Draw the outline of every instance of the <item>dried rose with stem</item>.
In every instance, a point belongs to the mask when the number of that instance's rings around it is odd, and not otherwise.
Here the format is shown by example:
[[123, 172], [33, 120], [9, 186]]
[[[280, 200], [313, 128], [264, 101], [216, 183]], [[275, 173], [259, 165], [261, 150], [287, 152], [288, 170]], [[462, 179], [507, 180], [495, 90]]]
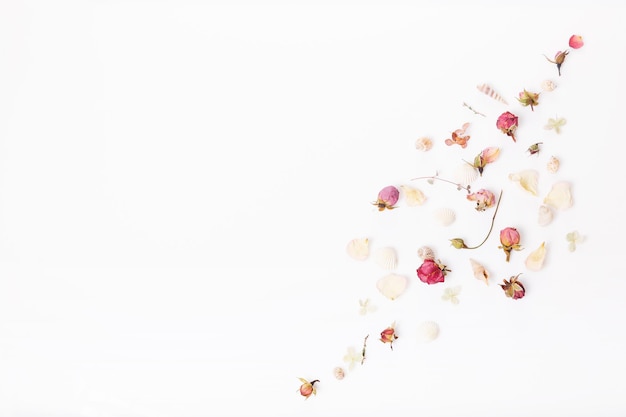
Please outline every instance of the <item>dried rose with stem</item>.
[[390, 345], [391, 350], [393, 350], [393, 343], [398, 337], [396, 333], [395, 332], [395, 321], [393, 324], [381, 332], [381, 336], [380, 341], [384, 343], [389, 343]]
[[558, 51], [555, 56], [554, 60], [548, 58], [544, 53], [544, 57], [550, 62], [557, 65], [558, 75], [561, 76], [561, 67], [564, 62], [567, 55], [568, 55], [569, 51], [565, 50], [566, 51]]
[[518, 279], [521, 273], [517, 275], [509, 278], [511, 280], [503, 279], [503, 284], [499, 284], [505, 293], [506, 296], [513, 299], [519, 299], [525, 297], [525, 289], [522, 283]]
[[482, 242], [476, 246], [468, 247], [463, 240], [464, 239], [458, 238], [450, 239], [452, 246], [458, 249], [476, 249], [482, 246], [487, 240], [492, 232], [495, 220], [500, 204], [503, 192], [502, 189], [499, 195], [493, 217], [492, 218], [490, 227], [488, 232], [486, 236]]
[[305, 399], [307, 399], [312, 395], [316, 395], [316, 389], [314, 386], [315, 383], [320, 382], [317, 379], [310, 382], [303, 378], [298, 378], [302, 383], [298, 391], [299, 391], [301, 395], [305, 397]]

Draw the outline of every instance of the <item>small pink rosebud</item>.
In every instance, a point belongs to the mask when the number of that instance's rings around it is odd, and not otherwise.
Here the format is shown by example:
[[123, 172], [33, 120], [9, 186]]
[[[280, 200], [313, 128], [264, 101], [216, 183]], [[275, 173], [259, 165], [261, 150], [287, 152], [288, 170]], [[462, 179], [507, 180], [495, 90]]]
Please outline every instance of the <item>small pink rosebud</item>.
[[516, 276], [512, 276], [509, 280], [503, 279], [504, 284], [499, 284], [504, 291], [506, 296], [513, 299], [519, 299], [525, 297], [525, 289], [521, 282], [517, 280], [520, 274]]
[[517, 251], [521, 250], [521, 246], [519, 245], [521, 238], [519, 233], [516, 228], [508, 227], [500, 231], [500, 241], [502, 246], [498, 247], [505, 251], [506, 255], [506, 261], [509, 262], [510, 258], [510, 254], [513, 249]]
[[501, 150], [497, 147], [489, 147], [484, 149], [481, 153], [481, 157], [483, 161], [484, 164], [492, 163], [493, 162], [498, 158], [500, 151]]
[[578, 49], [582, 47], [584, 44], [582, 36], [578, 35], [572, 35], [569, 40], [569, 46], [574, 49]]
[[467, 195], [467, 199], [471, 201], [476, 201], [476, 205], [475, 209], [478, 211], [484, 211], [488, 208], [493, 206], [496, 202], [495, 195], [491, 192], [485, 189], [481, 189], [476, 192]]
[[558, 51], [555, 55], [555, 56], [554, 60], [551, 59], [544, 55], [548, 61], [554, 64], [556, 64], [559, 77], [561, 74], [561, 67], [564, 62], [567, 55], [568, 55], [569, 51], [565, 50], [567, 51]]
[[496, 125], [498, 129], [512, 138], [515, 143], [516, 141], [514, 133], [518, 126], [518, 117], [508, 111], [503, 113], [498, 117]]
[[381, 336], [380, 341], [384, 343], [389, 343], [390, 345], [391, 350], [393, 350], [393, 343], [398, 337], [396, 333], [395, 332], [395, 323], [394, 323], [381, 332]]
[[519, 93], [518, 101], [524, 106], [530, 106], [532, 111], [534, 111], [534, 106], [538, 105], [539, 103], [538, 101], [540, 93], [533, 93], [528, 91], [524, 89], [523, 91]]
[[417, 270], [418, 277], [421, 281], [430, 285], [433, 284], [443, 282], [445, 281], [445, 276], [448, 272], [452, 272], [448, 269], [440, 261], [436, 261], [432, 259], [425, 259], [422, 264]]
[[315, 383], [319, 382], [319, 380], [314, 380], [310, 382], [305, 379], [301, 378], [297, 378], [302, 382], [302, 384], [299, 389], [300, 395], [304, 396], [306, 400], [307, 399], [312, 395], [316, 395], [316, 389], [314, 386]]
[[382, 189], [378, 194], [377, 201], [373, 204], [377, 206], [379, 211], [382, 211], [386, 209], [390, 210], [395, 208], [394, 204], [396, 204], [399, 198], [399, 190], [394, 186], [387, 186]]
[[541, 146], [542, 142], [537, 142], [539, 143], [532, 144], [527, 150], [530, 154], [531, 156], [540, 152], [540, 144]]

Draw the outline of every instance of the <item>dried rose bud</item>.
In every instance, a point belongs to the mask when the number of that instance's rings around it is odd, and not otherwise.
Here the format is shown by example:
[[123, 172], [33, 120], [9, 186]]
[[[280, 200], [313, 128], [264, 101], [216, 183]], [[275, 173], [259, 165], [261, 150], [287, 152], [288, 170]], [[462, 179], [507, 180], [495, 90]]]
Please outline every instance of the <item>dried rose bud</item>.
[[315, 383], [319, 382], [319, 380], [314, 380], [310, 382], [302, 378], [298, 378], [302, 383], [302, 384], [299, 389], [300, 395], [304, 396], [306, 400], [307, 399], [312, 395], [316, 395], [316, 389], [314, 386]]
[[530, 106], [532, 111], [534, 111], [534, 106], [538, 105], [539, 104], [538, 100], [540, 93], [536, 93], [528, 92], [528, 91], [524, 89], [523, 91], [519, 93], [518, 101], [524, 106]]
[[389, 343], [390, 345], [391, 350], [393, 350], [393, 343], [398, 337], [396, 333], [395, 332], [395, 323], [394, 323], [381, 332], [381, 336], [380, 341], [384, 343]]
[[521, 282], [518, 281], [519, 274], [516, 276], [512, 276], [509, 280], [503, 279], [504, 284], [499, 284], [504, 291], [506, 296], [510, 298], [517, 299], [523, 298], [525, 294], [525, 289]]
[[495, 195], [491, 192], [485, 189], [481, 189], [476, 192], [469, 194], [466, 198], [471, 201], [476, 201], [476, 205], [475, 209], [478, 211], [484, 211], [488, 208], [493, 206], [496, 202]]
[[390, 210], [395, 208], [394, 204], [396, 204], [399, 198], [399, 190], [394, 186], [387, 186], [382, 189], [378, 194], [377, 201], [373, 204], [377, 206], [379, 211], [382, 211], [386, 209]]
[[558, 51], [555, 55], [555, 56], [554, 60], [551, 59], [544, 55], [548, 61], [554, 64], [556, 64], [558, 72], [558, 75], [561, 76], [561, 67], [565, 59], [569, 52], [569, 51], [565, 50], [567, 51]]
[[504, 133], [512, 138], [515, 143], [516, 139], [514, 133], [518, 126], [518, 117], [511, 113], [507, 111], [507, 112], [503, 113], [498, 117], [496, 125], [498, 129], [499, 129]]
[[472, 166], [478, 170], [481, 177], [485, 166], [490, 163], [494, 162], [498, 158], [500, 151], [500, 149], [496, 147], [487, 147], [479, 154], [475, 157], [474, 162]]
[[510, 258], [510, 254], [512, 250], [518, 251], [522, 249], [519, 243], [521, 238], [519, 233], [516, 228], [508, 227], [500, 231], [500, 241], [502, 246], [498, 246], [505, 251], [506, 255], [506, 261], [509, 262]]
[[417, 270], [417, 274], [420, 280], [428, 284], [433, 284], [443, 282], [445, 281], [445, 276], [448, 272], [452, 272], [444, 266], [440, 261], [436, 261], [432, 259], [425, 259], [422, 264]]
[[457, 249], [461, 249], [468, 248], [464, 242], [464, 240], [460, 238], [453, 238], [455, 239], [450, 239], [451, 243], [451, 245]]
[[540, 145], [543, 143], [541, 142], [533, 144], [526, 150], [530, 153], [530, 155], [536, 154], [540, 152]]
[[582, 47], [584, 44], [582, 36], [578, 35], [572, 35], [569, 40], [569, 46], [574, 49], [578, 49]]

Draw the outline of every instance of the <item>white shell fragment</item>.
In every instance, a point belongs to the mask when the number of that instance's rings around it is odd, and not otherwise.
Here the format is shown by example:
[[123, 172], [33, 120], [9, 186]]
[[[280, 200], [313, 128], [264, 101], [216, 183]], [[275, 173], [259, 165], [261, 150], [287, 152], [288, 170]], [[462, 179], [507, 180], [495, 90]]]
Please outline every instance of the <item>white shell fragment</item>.
[[433, 144], [431, 139], [427, 137], [421, 137], [416, 140], [415, 145], [416, 149], [424, 152], [428, 151], [432, 148]]
[[392, 270], [396, 269], [397, 265], [397, 256], [396, 252], [393, 248], [389, 247], [384, 247], [376, 250], [373, 254], [373, 258], [374, 262], [382, 268], [386, 270]]
[[524, 170], [517, 173], [513, 173], [508, 176], [511, 181], [518, 182], [521, 187], [526, 191], [536, 196], [537, 195], [538, 179], [538, 172], [534, 170], [528, 169], [530, 170]]
[[559, 169], [560, 165], [560, 163], [559, 159], [552, 155], [547, 163], [547, 168], [548, 172], [552, 173], [556, 173]]
[[539, 271], [543, 266], [544, 260], [546, 255], [546, 251], [545, 242], [542, 243], [537, 249], [530, 253], [525, 262], [526, 268], [532, 271]]
[[563, 181], [561, 181], [554, 184], [552, 188], [548, 194], [544, 199], [544, 203], [556, 209], [560, 210], [564, 210], [571, 207], [573, 205], [573, 201], [570, 188], [570, 183]]
[[539, 208], [538, 213], [538, 224], [541, 226], [546, 226], [552, 222], [553, 218], [553, 213], [549, 206], [543, 205], [542, 204]]
[[552, 81], [548, 79], [546, 79], [541, 83], [541, 87], [543, 91], [549, 92], [553, 91], [556, 87], [556, 84]]
[[345, 375], [345, 372], [343, 368], [341, 367], [336, 367], [335, 369], [334, 367], [333, 373], [334, 377], [338, 380], [340, 380], [344, 379]]
[[405, 199], [407, 206], [417, 206], [422, 205], [426, 201], [426, 197], [423, 192], [418, 189], [405, 185], [401, 185], [400, 187], [404, 194]]
[[471, 258], [470, 257], [470, 261], [474, 277], [484, 282], [488, 285], [489, 281], [488, 283], [489, 274], [483, 266], [475, 260]]
[[439, 326], [436, 322], [432, 321], [426, 321], [421, 323], [418, 327], [417, 332], [418, 341], [425, 343], [430, 342], [436, 339], [439, 335], [440, 330]]
[[429, 247], [425, 246], [418, 248], [417, 255], [423, 260], [429, 259], [433, 259], [435, 258], [434, 251]]
[[478, 178], [479, 174], [478, 170], [469, 164], [467, 163], [463, 163], [456, 168], [453, 174], [454, 181], [462, 186], [466, 187], [472, 183]]
[[452, 209], [448, 208], [439, 208], [434, 211], [433, 215], [436, 222], [440, 225], [445, 227], [451, 225], [456, 219], [455, 213]]
[[386, 297], [390, 299], [390, 300], [394, 300], [404, 292], [407, 286], [408, 282], [407, 278], [403, 276], [395, 274], [390, 274], [378, 280], [376, 285], [378, 290]]
[[351, 258], [361, 261], [366, 260], [369, 256], [369, 238], [357, 238], [351, 240], [346, 247], [346, 251]]

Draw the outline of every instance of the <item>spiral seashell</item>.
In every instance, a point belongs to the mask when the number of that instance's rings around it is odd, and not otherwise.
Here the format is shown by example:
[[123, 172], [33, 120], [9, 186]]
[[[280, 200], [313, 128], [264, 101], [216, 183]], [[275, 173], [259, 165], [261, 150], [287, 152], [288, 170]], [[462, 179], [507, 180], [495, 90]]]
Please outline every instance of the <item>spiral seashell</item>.
[[555, 173], [559, 170], [560, 164], [560, 163], [559, 159], [554, 156], [551, 156], [547, 164], [547, 170], [551, 173]]
[[435, 259], [434, 252], [430, 247], [424, 246], [419, 248], [417, 252], [418, 256], [419, 257], [423, 260], [430, 259]]
[[430, 342], [436, 339], [439, 335], [440, 330], [439, 326], [436, 322], [432, 321], [426, 321], [421, 323], [418, 327], [418, 341], [425, 343]]
[[487, 95], [495, 100], [500, 102], [504, 104], [508, 104], [504, 98], [499, 94], [490, 86], [487, 84], [482, 84], [477, 86], [477, 89], [481, 92]]
[[456, 168], [453, 174], [454, 181], [461, 185], [465, 187], [472, 183], [478, 178], [479, 174], [478, 170], [469, 164], [467, 163], [463, 163]]
[[351, 258], [361, 261], [366, 260], [369, 256], [369, 238], [357, 238], [351, 240], [346, 247], [346, 251]]
[[440, 208], [435, 210], [433, 214], [436, 222], [442, 226], [446, 227], [453, 223], [456, 219], [455, 213], [452, 209], [448, 208]]
[[553, 81], [546, 79], [541, 83], [541, 87], [543, 91], [549, 92], [553, 91], [556, 87], [556, 85]]
[[551, 223], [553, 219], [553, 213], [549, 206], [543, 205], [542, 204], [539, 208], [538, 213], [538, 224], [541, 226], [545, 226]]
[[341, 367], [335, 367], [333, 371], [333, 373], [334, 377], [338, 380], [340, 380], [344, 379], [345, 375], [345, 372], [343, 368]]
[[416, 149], [424, 152], [428, 151], [432, 148], [433, 144], [432, 140], [430, 138], [426, 137], [421, 137], [416, 140], [415, 145]]
[[397, 256], [396, 252], [393, 248], [389, 247], [384, 247], [376, 250], [373, 255], [373, 259], [377, 265], [386, 270], [394, 270], [397, 266]]

